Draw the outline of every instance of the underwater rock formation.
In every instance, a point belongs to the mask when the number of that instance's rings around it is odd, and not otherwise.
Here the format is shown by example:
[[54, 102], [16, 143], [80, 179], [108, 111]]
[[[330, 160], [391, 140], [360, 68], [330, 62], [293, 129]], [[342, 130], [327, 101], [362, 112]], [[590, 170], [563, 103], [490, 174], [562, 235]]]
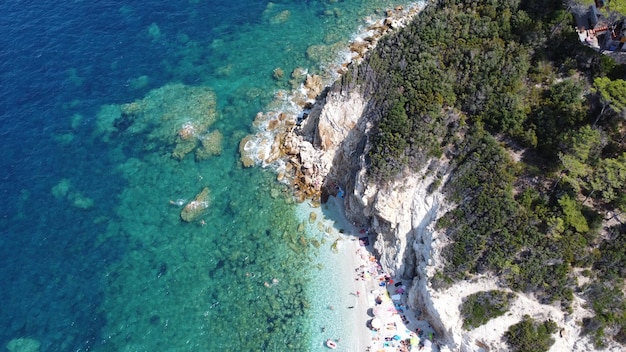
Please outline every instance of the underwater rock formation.
[[208, 87], [187, 86], [182, 84], [169, 84], [149, 92], [143, 99], [120, 105], [111, 105], [103, 106], [98, 114], [97, 129], [95, 133], [106, 142], [122, 136], [130, 139], [143, 138], [145, 143], [141, 143], [146, 148], [153, 148], [157, 145], [166, 145], [172, 147], [171, 156], [176, 159], [183, 159], [187, 154], [197, 151], [199, 160], [204, 159], [212, 155], [218, 155], [221, 150], [217, 142], [221, 143], [221, 139], [214, 132], [208, 133], [208, 128], [217, 120], [216, 101], [215, 93]]
[[205, 186], [200, 193], [196, 195], [196, 197], [192, 201], [185, 205], [180, 214], [182, 220], [186, 222], [192, 222], [196, 220], [204, 214], [205, 210], [209, 207], [210, 203], [209, 196], [210, 190]]
[[9, 341], [6, 347], [9, 352], [39, 352], [40, 350], [41, 343], [37, 340], [30, 338], [22, 337], [20, 338], [16, 338]]
[[275, 15], [270, 19], [270, 23], [275, 25], [276, 24], [280, 24], [284, 23], [288, 21], [291, 15], [290, 11], [286, 10], [284, 10], [279, 13]]
[[278, 67], [274, 69], [272, 75], [273, 78], [278, 81], [282, 80], [284, 77], [284, 71], [279, 67]]
[[68, 179], [61, 179], [59, 183], [52, 187], [51, 192], [54, 197], [59, 200], [66, 200], [70, 201], [73, 206], [77, 208], [85, 210], [94, 207], [94, 201], [90, 198], [86, 196], [79, 192], [72, 189], [71, 181]]
[[222, 150], [223, 135], [220, 131], [214, 130], [200, 137], [200, 146], [195, 150], [196, 156], [196, 160], [204, 160], [209, 158], [213, 156], [217, 156], [221, 154]]

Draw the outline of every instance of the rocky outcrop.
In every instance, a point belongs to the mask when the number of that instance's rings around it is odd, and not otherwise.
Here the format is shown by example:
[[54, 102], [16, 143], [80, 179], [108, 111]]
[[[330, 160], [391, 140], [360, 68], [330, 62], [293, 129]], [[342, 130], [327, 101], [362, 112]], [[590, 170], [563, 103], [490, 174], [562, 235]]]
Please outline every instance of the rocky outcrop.
[[411, 282], [408, 292], [407, 305], [413, 312], [419, 312], [421, 320], [427, 320], [435, 331], [442, 351], [469, 351], [506, 350], [508, 346], [502, 337], [509, 326], [519, 321], [525, 313], [539, 320], [553, 319], [562, 330], [552, 349], [556, 351], [566, 350], [583, 351], [592, 348], [588, 339], [580, 336], [580, 322], [585, 315], [584, 302], [576, 302], [574, 314], [567, 314], [557, 307], [541, 304], [531, 297], [517, 292], [516, 300], [507, 314], [471, 331], [463, 329], [459, 308], [464, 298], [472, 293], [494, 289], [511, 291], [501, 286], [496, 278], [486, 276], [456, 283], [446, 290], [435, 290], [429, 281], [443, 265], [441, 252], [447, 243], [447, 237], [434, 229], [437, 219], [451, 208], [436, 185], [445, 183], [452, 169], [446, 159], [431, 160], [418, 172], [410, 172], [390, 184], [380, 184], [368, 179], [365, 166], [365, 156], [368, 151], [368, 139], [375, 111], [369, 110], [369, 103], [358, 90], [331, 89], [323, 101], [314, 106], [306, 123], [293, 130], [289, 145], [292, 156], [314, 171], [314, 178], [323, 183], [322, 192], [332, 193], [335, 185], [345, 190], [344, 202], [346, 215], [353, 223], [369, 227], [377, 236], [373, 245], [383, 270], [402, 281]]
[[[449, 334], [433, 306], [428, 291], [427, 267], [432, 264], [433, 243], [439, 241], [433, 227], [443, 205], [443, 197], [438, 191], [430, 192], [435, 173], [444, 174], [448, 163], [433, 159], [420, 173], [409, 174], [389, 185], [379, 185], [367, 178], [365, 159], [369, 149], [369, 136], [371, 128], [381, 113], [381, 109], [371, 97], [380, 87], [370, 71], [362, 72], [346, 65], [342, 71], [354, 70], [351, 80], [339, 82], [324, 91], [320, 88], [321, 80], [317, 77], [294, 71], [292, 77], [294, 81], [300, 81], [307, 92], [302, 96], [291, 97], [291, 101], [302, 108], [303, 113], [297, 117], [283, 112], [258, 113], [254, 123], [258, 131], [255, 135], [244, 138], [240, 144], [241, 161], [245, 167], [255, 164], [273, 165], [277, 170], [279, 180], [291, 184], [298, 200], [310, 199], [323, 201], [330, 194], [336, 194], [339, 188], [345, 192], [344, 202], [347, 218], [356, 224], [369, 227], [377, 236], [374, 246], [385, 271], [398, 278], [412, 282], [409, 294], [409, 308], [421, 312], [431, 323], [439, 335], [439, 340], [446, 339]], [[375, 45], [381, 34], [402, 24], [402, 19], [390, 17], [369, 29], [376, 33], [352, 44], [351, 48], [357, 62], [365, 51]], [[366, 81], [363, 87], [357, 86], [357, 74]], [[316, 98], [315, 104], [311, 102], [312, 96]]]
[[[308, 118], [300, 129], [291, 132], [299, 136], [291, 138], [300, 141], [295, 149], [299, 151], [294, 158], [300, 161], [301, 171], [308, 172], [308, 178], [301, 187], [314, 187], [321, 199], [322, 191], [334, 193], [334, 186], [341, 184], [348, 179], [353, 167], [353, 160], [357, 146], [364, 137], [367, 129], [365, 124], [359, 125], [363, 115], [365, 104], [363, 97], [357, 92], [346, 94], [338, 92], [331, 92], [324, 98], [324, 103], [314, 106]], [[328, 178], [329, 173], [335, 177]]]
[[437, 169], [445, 173], [448, 163], [433, 160], [429, 165], [419, 172], [409, 174], [396, 181], [384, 186], [368, 181], [364, 169], [359, 170], [352, 190], [346, 198], [346, 215], [354, 221], [366, 219], [371, 231], [378, 234], [373, 246], [384, 271], [401, 280], [411, 282], [408, 294], [407, 306], [415, 312], [421, 312], [421, 319], [428, 321], [439, 336], [438, 340], [449, 344], [453, 343], [450, 329], [442, 320], [434, 305], [430, 294], [428, 273], [433, 266], [438, 266], [439, 250], [442, 242], [434, 228], [437, 219], [446, 209], [444, 198], [439, 189], [431, 192]]
[[192, 222], [196, 220], [202, 216], [208, 208], [210, 204], [209, 195], [209, 189], [205, 186], [202, 191], [196, 195], [196, 197], [192, 201], [185, 205], [180, 214], [182, 220], [186, 222]]
[[[326, 97], [324, 87], [337, 78], [337, 73], [342, 74], [348, 72], [351, 63], [359, 63], [367, 51], [376, 46], [379, 40], [391, 30], [406, 25], [411, 18], [421, 10], [422, 4], [406, 8], [400, 7], [387, 11], [385, 18], [371, 22], [361, 35], [357, 36], [350, 46], [350, 54], [346, 61], [339, 63], [334, 62], [340, 48], [333, 48], [335, 44], [327, 46], [331, 53], [327, 60], [311, 57], [310, 58], [330, 65], [329, 69], [321, 75], [309, 74], [305, 68], [296, 68], [291, 72], [289, 83], [293, 90], [290, 95], [284, 91], [277, 92], [275, 101], [269, 105], [270, 112], [257, 114], [253, 124], [257, 131], [253, 134], [245, 137], [240, 141], [239, 150], [243, 167], [250, 167], [254, 165], [272, 166], [277, 168], [280, 180], [284, 182], [295, 182], [298, 198], [302, 199], [302, 194], [312, 194], [314, 198], [320, 196], [320, 191], [306, 190], [307, 184], [324, 191], [318, 183], [319, 178], [310, 176], [305, 181], [298, 173], [304, 164], [295, 150], [308, 149], [306, 142], [313, 144], [322, 141], [327, 149], [331, 149], [329, 142], [337, 143], [337, 139], [325, 138], [330, 132], [338, 136], [347, 137], [347, 131], [363, 132], [368, 126], [354, 126], [346, 125], [348, 129], [335, 134], [332, 130], [340, 125], [329, 118], [329, 129], [323, 130], [324, 116], [321, 121], [320, 130], [315, 140], [305, 126], [293, 135], [296, 124], [302, 122], [316, 130], [316, 125], [308, 122], [321, 114], [322, 107], [327, 105], [332, 106], [334, 102], [354, 102], [353, 107], [365, 108], [362, 102], [351, 96], [356, 90], [351, 86], [339, 87], [340, 92], [333, 91]], [[278, 10], [274, 3], [269, 3], [263, 14], [263, 18], [271, 18]], [[320, 47], [310, 47], [307, 51], [307, 56], [312, 56], [327, 51]], [[286, 73], [277, 67], [272, 74], [276, 80], [282, 80]], [[347, 116], [361, 117], [360, 112], [353, 109]], [[349, 140], [362, 140], [357, 136], [350, 136]], [[332, 158], [333, 151], [328, 150], [326, 156]], [[355, 124], [355, 120], [349, 118], [345, 120]], [[368, 87], [365, 91], [371, 91], [373, 87]]]
[[307, 90], [307, 97], [311, 99], [315, 99], [322, 91], [324, 87], [323, 84], [323, 80], [321, 76], [317, 75], [311, 75], [307, 74], [304, 85]]

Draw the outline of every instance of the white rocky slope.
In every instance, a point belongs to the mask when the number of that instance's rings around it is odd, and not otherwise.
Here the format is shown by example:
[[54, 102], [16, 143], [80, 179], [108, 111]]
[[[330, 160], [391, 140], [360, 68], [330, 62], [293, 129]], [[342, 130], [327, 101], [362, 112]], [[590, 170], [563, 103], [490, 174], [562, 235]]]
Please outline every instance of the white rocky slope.
[[[573, 314], [567, 314], [555, 306], [542, 305], [531, 297], [517, 293], [509, 312], [471, 331], [463, 330], [459, 307], [465, 296], [476, 292], [496, 289], [510, 291], [499, 286], [495, 278], [487, 276], [478, 276], [468, 281], [460, 281], [444, 291], [436, 291], [429, 285], [429, 280], [442, 265], [441, 251], [447, 242], [445, 236], [434, 230], [436, 219], [449, 208], [440, 190], [429, 193], [428, 189], [433, 180], [434, 169], [447, 168], [447, 163], [440, 161], [432, 161], [430, 166], [419, 173], [408, 175], [385, 188], [368, 181], [365, 171], [364, 156], [367, 150], [367, 136], [370, 127], [363, 97], [359, 93], [330, 92], [323, 103], [318, 104], [302, 128], [303, 137], [299, 137], [300, 143], [300, 159], [318, 165], [318, 176], [326, 178], [327, 182], [345, 187], [346, 193], [345, 202], [346, 214], [352, 222], [368, 226], [378, 235], [374, 246], [380, 257], [380, 263], [387, 272], [403, 280], [412, 280], [408, 298], [408, 306], [415, 312], [421, 312], [423, 319], [427, 319], [438, 334], [436, 339], [443, 351], [508, 351], [507, 346], [502, 336], [510, 326], [520, 321], [524, 315], [543, 320], [552, 318], [562, 330], [554, 336], [555, 343], [550, 351], [589, 351], [594, 349], [588, 339], [580, 336], [582, 318], [591, 314], [584, 306], [584, 301], [575, 297]], [[618, 347], [610, 347], [609, 351], [620, 351]]]

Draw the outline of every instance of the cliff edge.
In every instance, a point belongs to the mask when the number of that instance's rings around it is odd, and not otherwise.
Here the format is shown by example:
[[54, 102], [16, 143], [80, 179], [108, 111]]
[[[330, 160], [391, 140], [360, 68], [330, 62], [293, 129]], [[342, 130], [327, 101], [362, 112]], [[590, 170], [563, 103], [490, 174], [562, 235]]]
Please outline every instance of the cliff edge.
[[432, 160], [419, 173], [409, 173], [404, 177], [384, 186], [369, 179], [366, 170], [366, 156], [369, 149], [368, 140], [373, 118], [379, 113], [357, 89], [348, 91], [340, 89], [335, 84], [313, 109], [301, 127], [292, 132], [298, 136], [290, 138], [300, 140], [298, 158], [302, 162], [312, 163], [318, 166], [316, 177], [324, 179], [321, 201], [330, 193], [335, 193], [337, 186], [344, 191], [344, 203], [347, 219], [360, 226], [366, 226], [377, 235], [374, 247], [384, 271], [403, 281], [411, 282], [407, 304], [412, 311], [421, 313], [420, 318], [428, 321], [437, 333], [440, 344], [454, 344], [449, 327], [441, 319], [430, 296], [428, 285], [428, 268], [437, 265], [438, 252], [442, 246], [440, 236], [434, 229], [435, 222], [446, 208], [443, 195], [439, 189], [432, 189], [436, 175], [447, 172], [448, 163], [443, 160]]

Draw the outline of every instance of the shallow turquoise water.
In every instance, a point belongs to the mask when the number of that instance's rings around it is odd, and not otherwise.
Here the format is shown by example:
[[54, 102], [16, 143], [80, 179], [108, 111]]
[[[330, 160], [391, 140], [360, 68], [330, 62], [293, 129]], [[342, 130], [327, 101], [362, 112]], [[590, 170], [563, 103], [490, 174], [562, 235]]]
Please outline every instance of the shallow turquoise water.
[[[288, 190], [276, 182], [272, 171], [241, 166], [237, 149], [240, 139], [252, 131], [254, 115], [265, 108], [278, 89], [291, 90], [290, 73], [298, 67], [321, 73], [371, 14], [379, 16], [396, 1], [258, 1], [234, 2], [197, 0], [168, 2], [146, 1], [129, 4], [122, 1], [50, 3], [8, 1], [2, 9], [2, 52], [0, 104], [9, 108], [1, 112], [3, 152], [0, 160], [3, 171], [0, 237], [2, 291], [0, 346], [18, 342], [40, 344], [40, 351], [98, 350], [107, 351], [254, 351], [309, 350], [315, 345], [307, 321], [312, 315], [310, 277], [318, 250], [304, 230]], [[209, 191], [206, 205], [191, 222], [181, 221], [181, 212], [205, 186]], [[273, 74], [278, 67], [285, 73], [281, 79]]]

